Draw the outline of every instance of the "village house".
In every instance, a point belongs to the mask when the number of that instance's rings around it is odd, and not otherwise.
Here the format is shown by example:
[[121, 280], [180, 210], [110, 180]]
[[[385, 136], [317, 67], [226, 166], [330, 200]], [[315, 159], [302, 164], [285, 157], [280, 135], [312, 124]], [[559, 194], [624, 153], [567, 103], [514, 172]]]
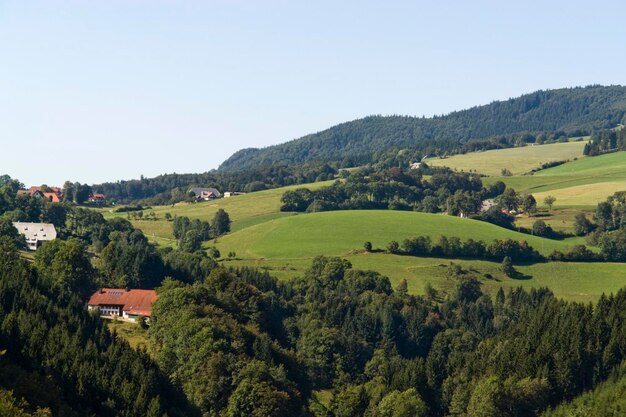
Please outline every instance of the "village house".
[[89, 196], [88, 202], [92, 204], [95, 204], [102, 205], [106, 203], [106, 197], [104, 194], [100, 193], [94, 193]]
[[92, 295], [89, 300], [87, 306], [89, 311], [97, 311], [99, 315], [108, 318], [121, 318], [128, 321], [135, 322], [140, 317], [150, 318], [153, 303], [157, 300], [158, 296], [154, 290], [136, 289], [101, 288]]
[[13, 226], [17, 229], [20, 234], [24, 235], [28, 249], [35, 250], [40, 246], [43, 241], [48, 241], [56, 239], [57, 233], [54, 225], [47, 223], [14, 222], [13, 221]]
[[218, 198], [222, 195], [217, 189], [213, 188], [194, 187], [189, 190], [189, 193], [194, 195], [197, 200], [210, 200]]
[[44, 191], [44, 188], [39, 186], [32, 186], [26, 190], [18, 190], [17, 193], [18, 196], [29, 196], [39, 198], [44, 198], [51, 202], [56, 203], [60, 202], [63, 194], [61, 187], [49, 187], [45, 189], [50, 191]]

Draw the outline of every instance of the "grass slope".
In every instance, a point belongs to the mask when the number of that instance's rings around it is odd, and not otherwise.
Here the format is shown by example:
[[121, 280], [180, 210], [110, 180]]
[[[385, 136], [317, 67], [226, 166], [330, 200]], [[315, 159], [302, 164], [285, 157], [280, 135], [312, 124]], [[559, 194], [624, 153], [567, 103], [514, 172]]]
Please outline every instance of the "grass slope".
[[574, 244], [582, 243], [580, 239], [576, 238], [562, 241], [549, 240], [504, 229], [488, 223], [444, 215], [413, 212], [377, 210], [361, 211], [340, 211], [306, 214], [273, 220], [220, 238], [217, 246], [223, 252], [236, 251], [240, 256], [258, 258], [307, 258], [322, 254], [340, 256], [362, 248], [365, 241], [371, 241], [374, 247], [383, 248], [392, 240], [400, 242], [407, 238], [425, 234], [436, 240], [442, 234], [450, 236], [457, 236], [463, 240], [471, 238], [489, 242], [498, 238], [509, 238], [517, 240], [524, 240], [541, 252], [546, 254], [554, 250], [566, 250]]
[[[549, 287], [559, 297], [573, 301], [594, 302], [601, 294], [615, 292], [626, 285], [626, 277], [623, 264], [609, 263], [564, 263], [560, 262], [542, 263], [525, 266], [516, 266], [517, 270], [524, 275], [525, 279], [512, 279], [504, 275], [500, 269], [500, 263], [487, 261], [413, 257], [380, 253], [365, 253], [361, 252], [341, 257], [350, 261], [355, 269], [373, 270], [389, 277], [394, 288], [403, 279], [407, 280], [409, 293], [423, 294], [427, 282], [440, 291], [444, 296], [453, 292], [457, 280], [449, 274], [450, 261], [460, 265], [465, 269], [475, 271], [480, 278], [484, 291], [495, 295], [499, 288], [515, 288], [521, 286], [527, 289], [541, 287]], [[311, 258], [283, 259], [255, 259], [250, 258], [223, 262], [224, 266], [249, 266], [263, 269], [280, 279], [289, 279], [295, 276], [301, 276], [311, 264]]]
[[[164, 243], [173, 238], [171, 222], [166, 221], [164, 217], [168, 212], [173, 216], [186, 216], [190, 218], [211, 221], [218, 209], [224, 209], [229, 215], [232, 221], [232, 230], [236, 231], [277, 218], [289, 216], [293, 214], [280, 212], [280, 200], [284, 192], [288, 190], [303, 187], [315, 189], [332, 184], [333, 180], [302, 185], [297, 185], [256, 192], [238, 196], [210, 201], [195, 203], [180, 203], [175, 205], [161, 206], [156, 206], [144, 212], [154, 211], [160, 220], [132, 220], [133, 225], [141, 230], [149, 237], [159, 243]], [[116, 213], [108, 209], [101, 211], [106, 218], [121, 217], [127, 218], [127, 213]]]
[[449, 262], [456, 262], [466, 269], [474, 270], [480, 276], [485, 290], [493, 294], [501, 287], [549, 287], [559, 296], [570, 300], [593, 301], [602, 293], [614, 292], [626, 285], [623, 264], [605, 263], [566, 263], [556, 262], [517, 266], [518, 271], [525, 275], [524, 279], [510, 279], [501, 272], [499, 263], [475, 260], [453, 260], [392, 255], [385, 253], [364, 253], [361, 249], [364, 241], [372, 241], [374, 248], [384, 248], [392, 240], [398, 241], [419, 235], [427, 235], [434, 239], [442, 235], [457, 236], [464, 240], [470, 238], [488, 241], [498, 238], [523, 239], [542, 253], [548, 253], [555, 249], [564, 251], [575, 244], [585, 243], [582, 238], [575, 238], [557, 241], [535, 237], [500, 228], [488, 223], [442, 215], [399, 211], [335, 211], [300, 215], [269, 221], [222, 237], [215, 243], [222, 253], [237, 252], [237, 259], [222, 261], [226, 266], [249, 266], [261, 268], [282, 279], [287, 279], [302, 274], [310, 265], [312, 258], [318, 255], [339, 256], [349, 260], [355, 268], [376, 271], [389, 277], [394, 286], [402, 279], [407, 279], [411, 293], [421, 294], [427, 282], [445, 294], [453, 291], [456, 280], [449, 274]]
[[444, 166], [461, 171], [470, 171], [492, 176], [500, 176], [503, 168], [509, 169], [515, 175], [520, 175], [529, 172], [547, 162], [569, 160], [582, 157], [585, 141], [577, 142], [562, 143], [530, 146], [470, 153], [452, 156], [444, 159], [430, 158], [425, 161], [428, 165], [437, 166]]
[[483, 179], [484, 184], [490, 184], [499, 180], [505, 182], [507, 186], [519, 191], [532, 193], [541, 206], [544, 196], [551, 195], [557, 198], [556, 206], [590, 208], [594, 206], [616, 192], [626, 190], [626, 152], [617, 152], [599, 156], [581, 158], [556, 167], [540, 171], [533, 175], [526, 175], [506, 177], [488, 177]]

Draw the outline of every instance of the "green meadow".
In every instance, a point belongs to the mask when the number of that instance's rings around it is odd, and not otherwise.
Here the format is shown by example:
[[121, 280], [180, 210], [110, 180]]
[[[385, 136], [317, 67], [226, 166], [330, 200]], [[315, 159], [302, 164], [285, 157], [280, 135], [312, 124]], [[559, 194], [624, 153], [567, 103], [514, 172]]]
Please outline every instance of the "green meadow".
[[566, 251], [575, 244], [584, 243], [580, 238], [573, 238], [560, 241], [541, 238], [509, 230], [484, 222], [440, 214], [384, 210], [357, 210], [353, 211], [337, 211], [303, 214], [269, 221], [219, 238], [216, 246], [224, 253], [235, 251], [241, 258], [311, 258], [317, 255], [343, 256], [362, 249], [365, 241], [370, 241], [374, 248], [385, 248], [390, 241], [395, 240], [401, 243], [404, 239], [421, 235], [430, 236], [433, 240], [438, 239], [441, 235], [456, 236], [463, 240], [472, 239], [490, 242], [496, 239], [510, 238], [516, 240], [525, 240], [532, 246], [542, 253], [548, 254], [554, 250]]
[[[384, 253], [389, 242], [427, 234], [435, 241], [442, 235], [486, 241], [507, 238], [526, 241], [546, 256], [554, 250], [567, 251], [575, 244], [586, 244], [583, 238], [551, 240], [507, 230], [488, 223], [444, 215], [398, 211], [345, 211], [298, 214], [280, 212], [280, 198], [286, 190], [302, 187], [313, 189], [330, 185], [331, 181], [262, 191], [213, 201], [153, 207], [144, 212], [154, 212], [159, 220], [132, 220], [152, 241], [160, 245], [173, 245], [171, 222], [165, 221], [165, 213], [210, 221], [219, 208], [226, 210], [232, 219], [232, 232], [204, 245], [217, 247], [223, 255], [234, 252], [236, 258], [221, 260], [225, 266], [251, 266], [264, 269], [280, 279], [288, 279], [302, 274], [310, 265], [313, 258], [318, 255], [339, 256], [349, 260], [355, 268], [374, 270], [389, 277], [394, 285], [407, 278], [410, 293], [421, 294], [427, 282], [445, 295], [454, 289], [455, 279], [450, 273], [450, 263], [454, 262], [478, 275], [486, 291], [493, 293], [500, 287], [533, 287], [548, 286], [559, 296], [570, 300], [593, 301], [601, 294], [612, 292], [626, 285], [626, 268], [623, 264], [601, 263], [570, 263], [554, 262], [515, 266], [525, 279], [510, 279], [501, 272], [499, 263], [484, 261], [409, 257]], [[461, 170], [482, 172], [493, 175], [482, 178], [487, 185], [500, 180], [520, 192], [531, 192], [539, 202], [540, 210], [537, 217], [517, 216], [517, 226], [528, 228], [538, 219], [544, 220], [556, 230], [572, 233], [574, 216], [583, 210], [590, 217], [597, 203], [617, 191], [626, 190], [626, 151], [589, 158], [581, 156], [584, 142], [564, 143], [482, 152], [428, 161], [432, 165], [446, 165]], [[528, 175], [522, 175], [546, 162], [569, 159], [568, 163]], [[543, 206], [543, 200], [548, 194], [557, 198], [552, 211]], [[362, 246], [368, 240], [380, 251], [365, 254]], [[126, 217], [128, 213], [116, 213], [103, 208], [104, 217]], [[503, 163], [516, 175], [503, 177], [500, 172]]]
[[[165, 219], [165, 214], [169, 213], [173, 216], [185, 216], [190, 218], [210, 221], [220, 208], [225, 210], [230, 216], [232, 223], [232, 231], [241, 230], [254, 225], [278, 218], [293, 215], [293, 214], [280, 212], [280, 199], [284, 192], [288, 190], [303, 187], [304, 185], [296, 185], [275, 189], [267, 190], [226, 198], [221, 198], [217, 200], [190, 203], [186, 202], [165, 206], [157, 206], [144, 210], [144, 214], [153, 211], [157, 216], [158, 220], [131, 220], [135, 227], [139, 228], [150, 238], [161, 243], [173, 238], [171, 223]], [[129, 213], [116, 213], [110, 208], [100, 210], [106, 218], [127, 217]], [[332, 184], [333, 180], [305, 185], [310, 189], [315, 189]]]
[[502, 169], [508, 169], [514, 175], [521, 175], [529, 172], [545, 163], [557, 161], [571, 160], [582, 157], [585, 141], [539, 145], [493, 150], [456, 155], [445, 158], [431, 158], [424, 160], [428, 165], [437, 166], [445, 166], [459, 171], [474, 172], [490, 176], [500, 176]]

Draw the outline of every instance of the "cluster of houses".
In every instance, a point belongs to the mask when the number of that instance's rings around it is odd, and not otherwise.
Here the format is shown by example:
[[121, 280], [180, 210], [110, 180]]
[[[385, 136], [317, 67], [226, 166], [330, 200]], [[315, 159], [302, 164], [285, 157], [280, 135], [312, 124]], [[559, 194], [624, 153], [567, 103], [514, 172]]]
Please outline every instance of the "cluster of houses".
[[63, 195], [61, 187], [51, 187], [45, 188], [38, 186], [32, 186], [28, 189], [24, 190], [18, 190], [17, 193], [18, 196], [29, 196], [39, 198], [44, 198], [51, 202], [55, 202], [56, 203], [60, 202]]
[[[17, 190], [17, 196], [27, 196], [45, 199], [54, 203], [58, 203], [62, 201], [63, 193], [61, 187], [53, 187], [31, 186], [30, 188], [23, 190]], [[93, 193], [89, 195], [88, 202], [97, 205], [102, 205], [106, 204], [106, 196], [101, 193]]]

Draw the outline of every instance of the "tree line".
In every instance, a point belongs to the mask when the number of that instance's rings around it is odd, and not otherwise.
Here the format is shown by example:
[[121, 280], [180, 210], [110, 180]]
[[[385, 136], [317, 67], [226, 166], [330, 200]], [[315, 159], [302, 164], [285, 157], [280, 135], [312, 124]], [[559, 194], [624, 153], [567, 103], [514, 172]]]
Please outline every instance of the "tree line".
[[[623, 122], [625, 111], [624, 100], [626, 88], [619, 86], [588, 86], [590, 87], [540, 91], [503, 101], [496, 101], [489, 104], [430, 118], [402, 116], [371, 116], [337, 125], [325, 130], [289, 142], [260, 149], [251, 148], [238, 151], [220, 165], [219, 171], [233, 171], [277, 164], [297, 164], [314, 161], [335, 162], [341, 167], [353, 167], [380, 161], [387, 154], [395, 152], [419, 152], [420, 158], [427, 155], [440, 155], [520, 145], [536, 141], [542, 142], [568, 136], [582, 136], [596, 130], [612, 128]], [[502, 144], [501, 137], [506, 138]]]

